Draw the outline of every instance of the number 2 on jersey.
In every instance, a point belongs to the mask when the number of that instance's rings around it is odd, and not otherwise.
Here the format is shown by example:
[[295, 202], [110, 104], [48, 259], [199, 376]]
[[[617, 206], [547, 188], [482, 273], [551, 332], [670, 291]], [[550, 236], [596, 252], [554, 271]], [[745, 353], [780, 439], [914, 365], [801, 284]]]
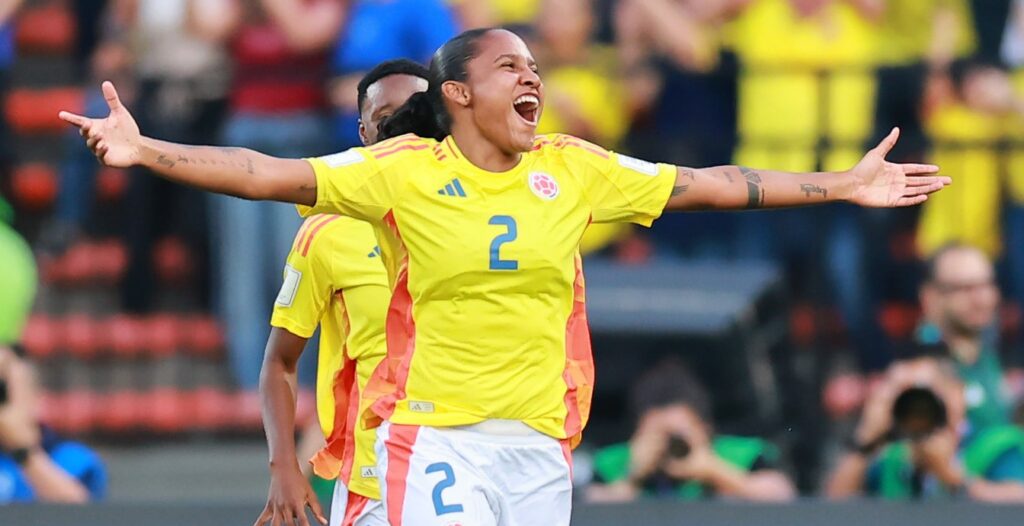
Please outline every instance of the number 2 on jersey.
[[502, 245], [517, 239], [517, 224], [513, 217], [505, 215], [495, 215], [489, 219], [489, 225], [500, 226], [504, 226], [506, 229], [505, 233], [500, 234], [494, 238], [490, 246], [489, 270], [518, 270], [518, 260], [503, 260], [500, 256], [500, 250]]
[[450, 464], [446, 462], [439, 462], [429, 465], [426, 469], [426, 474], [430, 474], [440, 472], [444, 474], [445, 478], [438, 482], [435, 486], [432, 493], [432, 498], [435, 512], [438, 516], [451, 513], [459, 513], [464, 511], [462, 504], [445, 504], [443, 500], [442, 493], [445, 489], [452, 487], [455, 483], [455, 476], [452, 468]]

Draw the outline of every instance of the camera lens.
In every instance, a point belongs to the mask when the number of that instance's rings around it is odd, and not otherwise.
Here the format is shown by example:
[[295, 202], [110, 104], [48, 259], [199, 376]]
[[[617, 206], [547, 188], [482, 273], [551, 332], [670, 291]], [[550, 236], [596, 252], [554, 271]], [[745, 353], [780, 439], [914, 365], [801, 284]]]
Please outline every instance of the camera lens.
[[672, 436], [669, 441], [668, 452], [672, 458], [683, 458], [689, 455], [691, 451], [691, 447], [687, 441], [683, 438], [678, 436]]
[[915, 439], [922, 438], [947, 425], [948, 419], [945, 404], [931, 389], [924, 387], [913, 387], [905, 390], [897, 397], [893, 405], [893, 419], [897, 438], [906, 439]]

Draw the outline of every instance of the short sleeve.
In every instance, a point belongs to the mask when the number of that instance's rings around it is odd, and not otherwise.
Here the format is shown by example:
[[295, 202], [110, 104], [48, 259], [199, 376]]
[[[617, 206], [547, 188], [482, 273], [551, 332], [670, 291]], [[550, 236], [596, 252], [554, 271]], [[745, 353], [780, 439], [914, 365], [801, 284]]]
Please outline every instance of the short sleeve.
[[305, 217], [319, 213], [338, 214], [373, 222], [380, 220], [392, 208], [395, 197], [393, 183], [382, 173], [380, 164], [369, 150], [362, 148], [354, 148], [343, 152], [322, 157], [306, 159], [314, 169], [317, 187], [317, 201], [312, 207], [298, 206], [299, 213]]
[[1017, 447], [1007, 451], [1001, 455], [994, 461], [989, 469], [985, 474], [985, 479], [996, 482], [1005, 482], [1010, 481], [1024, 483], [1024, 453]]
[[564, 152], [573, 170], [578, 172], [582, 180], [584, 191], [592, 207], [592, 222], [600, 223], [633, 222], [648, 227], [662, 214], [676, 179], [676, 167], [665, 164], [656, 164], [608, 151], [579, 139], [566, 136], [559, 136], [565, 145]]
[[338, 220], [338, 216], [324, 215], [318, 215], [308, 218], [297, 235], [284, 268], [282, 285], [274, 304], [271, 319], [271, 326], [284, 329], [299, 337], [310, 339], [316, 329], [333, 293], [329, 261], [317, 256], [320, 251], [315, 250], [314, 242], [320, 230], [330, 221]]
[[68, 474], [79, 481], [89, 491], [91, 501], [96, 501], [103, 499], [106, 493], [108, 481], [105, 465], [97, 453], [82, 444], [71, 442], [63, 442], [50, 451], [51, 459]]

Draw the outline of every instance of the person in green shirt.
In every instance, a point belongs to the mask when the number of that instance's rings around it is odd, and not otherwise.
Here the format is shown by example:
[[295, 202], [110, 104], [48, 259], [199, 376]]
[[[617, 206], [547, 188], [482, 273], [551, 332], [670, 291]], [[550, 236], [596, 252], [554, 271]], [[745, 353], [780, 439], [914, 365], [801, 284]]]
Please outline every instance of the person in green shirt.
[[[868, 496], [889, 500], [934, 499], [962, 497], [985, 502], [1024, 502], [1024, 431], [1011, 425], [992, 426], [981, 430], [973, 430], [966, 424], [964, 389], [953, 364], [943, 351], [922, 350], [918, 355], [911, 354], [892, 364], [869, 397], [847, 452], [840, 458], [827, 483], [826, 494], [833, 499]], [[907, 407], [907, 392], [911, 389], [928, 391], [936, 402], [936, 411], [924, 410], [918, 401], [915, 410], [899, 410], [901, 402]], [[922, 416], [922, 412], [942, 417]]]
[[926, 262], [924, 279], [919, 295], [924, 320], [917, 332], [918, 343], [927, 345], [942, 343], [948, 350], [963, 384], [968, 424], [977, 431], [1010, 423], [1010, 402], [998, 353], [993, 341], [1000, 299], [993, 265], [984, 252], [967, 244], [953, 243], [936, 250]]
[[715, 435], [710, 420], [710, 402], [707, 394], [693, 375], [677, 361], [671, 360], [661, 364], [640, 378], [632, 394], [632, 406], [639, 416], [637, 428], [629, 442], [611, 445], [596, 452], [594, 459], [596, 482], [587, 489], [587, 499], [597, 502], [623, 502], [643, 497], [664, 497], [694, 500], [716, 496], [753, 501], [783, 501], [795, 498], [794, 486], [784, 474], [773, 468], [778, 456], [775, 446], [758, 438]]
[[34, 257], [27, 243], [13, 228], [13, 208], [0, 196], [0, 292], [0, 330], [0, 345], [10, 345], [18, 342], [34, 301], [37, 283], [37, 273]]

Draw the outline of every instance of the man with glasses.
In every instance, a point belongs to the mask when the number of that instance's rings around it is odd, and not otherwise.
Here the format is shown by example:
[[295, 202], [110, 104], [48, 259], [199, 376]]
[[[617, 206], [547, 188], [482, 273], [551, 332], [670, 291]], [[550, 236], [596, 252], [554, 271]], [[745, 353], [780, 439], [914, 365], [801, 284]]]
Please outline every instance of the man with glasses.
[[923, 322], [917, 333], [917, 339], [924, 344], [944, 343], [956, 364], [963, 383], [968, 422], [975, 431], [1009, 423], [1010, 402], [996, 345], [996, 322], [1000, 300], [1000, 294], [995, 282], [995, 271], [992, 263], [982, 251], [966, 244], [954, 243], [940, 248], [926, 261], [926, 275], [919, 294], [923, 313]]

